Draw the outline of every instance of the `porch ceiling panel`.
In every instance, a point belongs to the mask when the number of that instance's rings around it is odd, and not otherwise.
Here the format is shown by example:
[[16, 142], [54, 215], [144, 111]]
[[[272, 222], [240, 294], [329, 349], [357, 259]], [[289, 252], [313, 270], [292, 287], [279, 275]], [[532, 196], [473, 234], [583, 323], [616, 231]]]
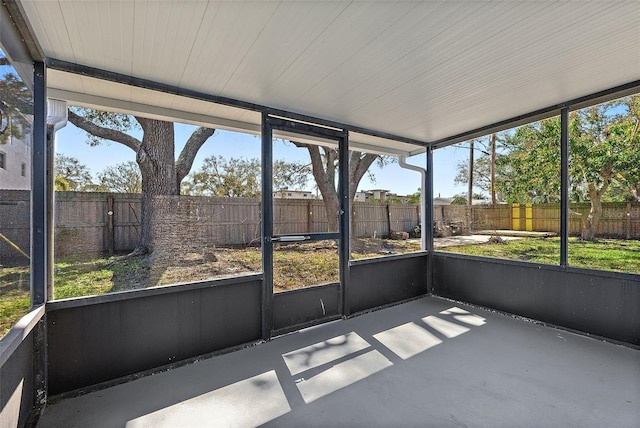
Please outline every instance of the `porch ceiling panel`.
[[[309, 1], [238, 2], [214, 1], [52, 1], [18, 0], [46, 57], [53, 58], [204, 93], [231, 98], [422, 141], [435, 141], [640, 79], [640, 5], [637, 0], [609, 1], [582, 1], [574, 0], [515, 2], [511, 1], [339, 2]], [[112, 83], [100, 83], [82, 78], [82, 86], [62, 72], [49, 73], [49, 88], [108, 98], [246, 122], [252, 129], [258, 124], [253, 113], [232, 114], [226, 107], [208, 107], [176, 97], [167, 105], [167, 97], [133, 89], [120, 90]]]

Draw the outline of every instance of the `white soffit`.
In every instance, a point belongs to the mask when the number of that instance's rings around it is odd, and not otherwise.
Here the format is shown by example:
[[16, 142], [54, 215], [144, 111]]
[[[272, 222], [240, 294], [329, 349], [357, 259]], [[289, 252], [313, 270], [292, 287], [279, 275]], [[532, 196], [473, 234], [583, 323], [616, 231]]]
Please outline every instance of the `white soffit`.
[[[435, 141], [640, 79], [640, 4], [637, 0], [617, 1], [446, 1], [402, 2], [371, 1], [349, 2], [299, 1], [62, 1], [19, 0], [46, 57], [57, 59], [218, 96], [222, 96], [423, 141]], [[250, 112], [239, 116], [228, 107], [205, 107], [178, 97], [167, 106], [166, 96], [130, 90], [123, 92], [121, 101], [184, 111], [256, 125]], [[113, 83], [100, 83], [82, 78], [83, 84], [69, 87], [71, 78], [52, 71], [48, 83], [52, 90], [76, 91], [82, 95], [119, 98], [122, 91], [113, 89]]]
[[[218, 104], [200, 100], [107, 81], [85, 76], [49, 69], [47, 73], [47, 80], [58, 82], [54, 87], [48, 87], [48, 98], [67, 100], [72, 105], [141, 116], [155, 119], [175, 121], [201, 126], [259, 135], [261, 131], [261, 113], [254, 111]], [[351, 132], [349, 136], [350, 147], [355, 150], [395, 156], [409, 156], [424, 152], [424, 147], [358, 133]], [[274, 131], [274, 138], [290, 139], [305, 143], [335, 146], [335, 141], [298, 135], [281, 131]]]

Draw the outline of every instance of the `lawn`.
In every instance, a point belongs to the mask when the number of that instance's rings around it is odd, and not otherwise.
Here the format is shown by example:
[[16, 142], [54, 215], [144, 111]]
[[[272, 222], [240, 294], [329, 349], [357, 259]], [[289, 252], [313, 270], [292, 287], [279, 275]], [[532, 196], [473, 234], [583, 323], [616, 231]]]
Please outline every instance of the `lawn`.
[[[577, 267], [640, 274], [640, 240], [624, 240], [602, 239], [596, 242], [583, 241], [577, 238], [570, 238], [568, 251], [569, 265]], [[526, 238], [509, 241], [504, 244], [488, 244], [448, 247], [442, 251], [502, 258], [558, 265], [560, 258], [560, 238]]]
[[[186, 254], [167, 261], [151, 262], [148, 258], [118, 256], [85, 260], [77, 258], [70, 258], [56, 262], [54, 282], [55, 299], [61, 299], [209, 279], [219, 277], [256, 273], [262, 270], [261, 248], [250, 247], [242, 249], [219, 248], [215, 250], [215, 260], [204, 260], [202, 254]], [[275, 292], [338, 281], [338, 247], [332, 240], [313, 243], [279, 245], [274, 248], [274, 288]], [[640, 241], [601, 240], [595, 243], [571, 239], [569, 249], [569, 262], [573, 266], [640, 274]], [[510, 241], [506, 244], [490, 244], [447, 247], [445, 251], [552, 264], [559, 264], [559, 238], [528, 238]], [[0, 338], [29, 310], [29, 267], [2, 267], [0, 271]], [[421, 248], [419, 242], [359, 239], [352, 242], [352, 258], [356, 259], [417, 251]]]
[[[67, 258], [56, 263], [54, 281], [54, 299], [61, 299], [88, 296], [135, 289], [203, 280], [219, 277], [262, 272], [261, 248], [249, 247], [243, 249], [215, 248], [215, 260], [204, 259], [202, 254], [185, 254], [168, 260], [152, 262], [149, 258], [116, 256], [95, 259]], [[309, 243], [278, 245], [274, 246], [274, 288], [276, 292], [339, 281], [338, 268], [338, 247], [333, 240]], [[29, 267], [0, 267], [0, 338], [29, 310]], [[420, 244], [414, 241], [394, 241], [363, 239], [352, 243], [357, 247], [353, 254], [354, 258], [372, 257], [420, 250]]]

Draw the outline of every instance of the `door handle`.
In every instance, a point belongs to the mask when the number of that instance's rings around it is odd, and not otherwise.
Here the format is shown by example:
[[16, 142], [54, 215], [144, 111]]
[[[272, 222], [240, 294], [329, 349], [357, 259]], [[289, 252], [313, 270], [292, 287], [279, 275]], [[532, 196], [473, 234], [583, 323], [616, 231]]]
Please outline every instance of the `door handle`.
[[299, 242], [309, 240], [312, 238], [309, 236], [304, 236], [296, 235], [294, 236], [286, 236], [272, 237], [271, 240], [273, 242]]

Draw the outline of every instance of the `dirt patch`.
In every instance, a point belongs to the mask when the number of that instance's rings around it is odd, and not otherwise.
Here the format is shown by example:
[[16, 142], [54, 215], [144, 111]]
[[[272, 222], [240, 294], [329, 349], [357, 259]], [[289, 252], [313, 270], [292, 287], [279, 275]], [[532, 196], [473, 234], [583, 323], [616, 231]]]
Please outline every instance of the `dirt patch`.
[[[262, 258], [261, 249], [257, 247], [241, 248], [210, 248], [205, 252], [194, 252], [183, 254], [176, 254], [171, 258], [164, 257], [154, 260], [154, 256], [131, 256], [119, 258], [110, 264], [110, 268], [113, 272], [113, 287], [111, 291], [120, 291], [174, 284], [186, 283], [239, 275], [262, 272]], [[274, 290], [279, 291], [288, 290], [329, 283], [339, 282], [339, 257], [337, 241], [328, 240], [315, 242], [276, 244], [274, 248]], [[356, 259], [393, 254], [398, 254], [420, 250], [420, 242], [416, 240], [398, 241], [375, 239], [354, 239], [351, 244], [352, 258]]]

